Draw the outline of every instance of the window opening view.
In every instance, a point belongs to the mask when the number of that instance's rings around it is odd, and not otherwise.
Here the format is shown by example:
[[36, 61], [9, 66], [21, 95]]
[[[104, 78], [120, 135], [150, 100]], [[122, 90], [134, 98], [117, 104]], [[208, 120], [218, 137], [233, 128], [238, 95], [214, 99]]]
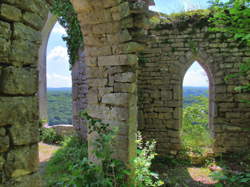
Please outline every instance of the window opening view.
[[210, 131], [209, 126], [209, 99], [208, 95], [209, 87], [208, 77], [204, 69], [200, 66], [198, 62], [194, 62], [192, 66], [188, 70], [185, 75], [183, 83], [183, 116], [181, 130], [181, 136], [180, 134], [183, 149], [189, 154], [205, 154], [211, 151], [212, 144], [212, 140]]

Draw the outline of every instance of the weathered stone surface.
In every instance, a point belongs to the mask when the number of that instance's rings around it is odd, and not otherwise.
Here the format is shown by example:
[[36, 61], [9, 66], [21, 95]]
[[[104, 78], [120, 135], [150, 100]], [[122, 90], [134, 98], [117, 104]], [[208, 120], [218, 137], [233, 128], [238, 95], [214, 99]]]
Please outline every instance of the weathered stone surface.
[[0, 136], [5, 136], [6, 134], [6, 129], [4, 128], [0, 128]]
[[10, 144], [10, 140], [8, 136], [3, 136], [5, 137], [0, 137], [0, 154], [2, 152], [6, 152], [8, 149]]
[[34, 69], [28, 68], [30, 69], [23, 68], [5, 67], [7, 68], [3, 68], [2, 71], [0, 81], [0, 93], [2, 93], [12, 95], [17, 95], [22, 94], [31, 95], [37, 92], [37, 79], [36, 70]]
[[17, 124], [13, 125], [10, 129], [10, 134], [12, 138], [13, 144], [16, 145], [24, 145], [28, 144], [35, 143], [39, 142], [39, 136], [40, 136], [38, 128], [39, 128], [39, 123], [35, 121], [33, 122], [24, 122], [20, 124]]
[[10, 125], [21, 124], [28, 122], [31, 122], [37, 119], [38, 121], [37, 106], [37, 102], [35, 97], [0, 97], [0, 101], [1, 105], [0, 110], [0, 126]]
[[128, 105], [129, 95], [130, 94], [124, 93], [112, 93], [108, 94], [105, 94], [102, 99], [102, 103], [107, 104], [109, 104], [119, 106], [126, 106]]
[[3, 38], [0, 37], [0, 64], [4, 63], [5, 64], [7, 63], [10, 51], [10, 47], [11, 43], [7, 40]]
[[1, 9], [0, 16], [1, 16], [6, 19], [12, 21], [19, 21], [22, 15], [21, 10], [13, 6], [11, 6], [7, 4], [3, 4], [1, 5]]
[[0, 29], [1, 27], [0, 34], [0, 38], [2, 38], [9, 39], [11, 35], [11, 31], [10, 24], [6, 22], [0, 21]]
[[36, 145], [31, 145], [33, 146], [28, 146], [16, 148], [12, 150], [8, 153], [5, 167], [8, 176], [16, 178], [19, 177], [24, 176], [28, 174], [30, 174], [36, 171], [37, 170], [38, 162], [38, 146]]
[[13, 37], [17, 40], [19, 39], [20, 40], [27, 40], [31, 42], [41, 43], [40, 42], [41, 38], [41, 34], [37, 31], [28, 26], [25, 25], [21, 23], [15, 23], [14, 26], [14, 33]]
[[134, 82], [136, 79], [136, 74], [132, 72], [125, 72], [127, 73], [116, 74], [114, 78], [114, 81], [117, 82], [126, 82], [124, 83]]
[[[138, 96], [139, 101], [138, 106], [140, 115], [139, 124], [139, 128], [147, 139], [156, 139], [158, 143], [157, 148], [157, 152], [164, 155], [168, 153], [177, 152], [180, 147], [180, 132], [182, 113], [182, 80], [187, 70], [194, 61], [198, 61], [202, 66], [208, 75], [210, 86], [210, 126], [215, 136], [215, 141], [214, 146], [216, 151], [220, 150], [225, 152], [229, 150], [236, 150], [236, 145], [238, 142], [238, 147], [248, 147], [250, 141], [246, 139], [235, 139], [234, 136], [239, 137], [249, 125], [249, 117], [247, 114], [249, 106], [240, 102], [240, 100], [246, 100], [250, 98], [249, 94], [239, 93], [235, 92], [234, 88], [240, 84], [248, 82], [250, 78], [243, 78], [242, 80], [232, 79], [225, 81], [225, 76], [237, 72], [238, 61], [242, 61], [242, 53], [232, 47], [236, 43], [226, 40], [224, 43], [217, 39], [220, 35], [209, 33], [206, 26], [202, 29], [197, 29], [190, 24], [181, 29], [176, 28], [175, 24], [172, 28], [165, 24], [161, 29], [153, 28], [149, 29], [149, 35], [146, 40], [148, 48], [144, 50], [139, 59]], [[236, 133], [233, 135], [226, 134], [229, 132]], [[115, 91], [120, 90], [115, 85]], [[245, 47], [244, 51], [250, 50]], [[248, 54], [247, 60], [250, 58]], [[225, 125], [228, 129], [224, 128]]]
[[[11, 47], [10, 54], [11, 55], [9, 58], [12, 63], [19, 66], [22, 65], [30, 65], [28, 64], [36, 65], [37, 58], [38, 54], [35, 49], [37, 49], [38, 51], [39, 45], [35, 44], [36, 43], [20, 40], [14, 40]], [[28, 53], [29, 55], [26, 54]]]
[[6, 187], [8, 186], [19, 187], [40, 187], [44, 186], [42, 184], [41, 178], [39, 173], [37, 173], [29, 175], [16, 178], [11, 181], [10, 181], [4, 185], [6, 185]]
[[135, 65], [137, 63], [138, 59], [136, 55], [119, 55], [117, 56], [106, 56], [98, 57], [98, 65], [101, 66], [108, 66], [125, 65]]
[[37, 29], [42, 29], [43, 23], [44, 25], [44, 20], [38, 15], [30, 12], [26, 12], [24, 13], [22, 18], [25, 23], [32, 26], [33, 27]]

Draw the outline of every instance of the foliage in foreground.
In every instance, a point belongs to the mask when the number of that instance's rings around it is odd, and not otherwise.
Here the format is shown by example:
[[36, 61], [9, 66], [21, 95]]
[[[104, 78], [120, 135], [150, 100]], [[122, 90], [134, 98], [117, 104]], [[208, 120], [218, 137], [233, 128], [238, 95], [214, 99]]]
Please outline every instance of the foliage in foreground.
[[[72, 137], [65, 140], [61, 149], [58, 150], [48, 163], [46, 170], [46, 177], [48, 181], [48, 186], [74, 186], [79, 187], [83, 186], [90, 187], [116, 187], [137, 186], [135, 187], [159, 186], [163, 184], [158, 178], [156, 174], [150, 171], [151, 161], [154, 157], [156, 155], [154, 151], [155, 143], [146, 142], [144, 146], [141, 137], [139, 135], [137, 157], [132, 162], [132, 167], [135, 171], [128, 170], [126, 166], [123, 162], [112, 158], [112, 143], [115, 137], [116, 131], [107, 124], [103, 123], [99, 120], [95, 120], [86, 113], [82, 113], [89, 122], [89, 133], [94, 133], [97, 135], [94, 142], [92, 142], [94, 157], [99, 161], [95, 163], [88, 159], [87, 145], [82, 143], [78, 137]], [[128, 178], [134, 174], [130, 184], [128, 184]]]
[[218, 180], [218, 183], [214, 186], [216, 187], [233, 186], [242, 187], [246, 187], [250, 186], [250, 154], [249, 150], [244, 150], [243, 152], [231, 154], [221, 155], [220, 160], [217, 159], [217, 163], [216, 164], [220, 166], [223, 169], [215, 171], [211, 174], [211, 176], [214, 180]]
[[57, 134], [55, 130], [52, 128], [41, 128], [40, 131], [40, 141], [41, 141], [48, 144], [60, 144], [64, 139], [65, 138]]
[[197, 153], [203, 153], [207, 148], [212, 146], [213, 141], [209, 130], [208, 123], [208, 98], [201, 96], [196, 96], [198, 97], [193, 97], [193, 98], [196, 102], [184, 108], [183, 117], [183, 122], [181, 130], [181, 137], [182, 143], [184, 150]]

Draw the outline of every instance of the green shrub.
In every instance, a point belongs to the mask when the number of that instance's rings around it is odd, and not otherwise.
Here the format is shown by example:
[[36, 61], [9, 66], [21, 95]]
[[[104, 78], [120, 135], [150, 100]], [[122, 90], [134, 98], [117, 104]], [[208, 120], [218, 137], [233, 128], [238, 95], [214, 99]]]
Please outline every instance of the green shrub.
[[107, 124], [103, 123], [99, 120], [95, 120], [86, 113], [82, 113], [89, 122], [88, 128], [90, 133], [96, 132], [97, 136], [94, 142], [92, 142], [93, 150], [93, 155], [97, 158], [98, 162], [95, 163], [88, 159], [88, 151], [87, 144], [82, 142], [78, 137], [72, 137], [64, 140], [63, 145], [55, 154], [47, 164], [46, 171], [47, 186], [74, 186], [79, 187], [83, 186], [90, 187], [124, 187], [128, 186], [128, 178], [135, 173], [133, 180], [131, 178], [131, 186], [143, 187], [160, 186], [164, 182], [159, 181], [157, 175], [150, 171], [151, 162], [155, 155], [156, 155], [154, 151], [155, 142], [151, 143], [145, 143], [144, 147], [140, 135], [137, 144], [138, 142], [138, 152], [137, 156], [132, 163], [135, 170], [131, 171], [127, 169], [125, 163], [112, 158], [112, 143], [115, 137], [116, 131]]
[[153, 173], [150, 169], [151, 169], [152, 160], [154, 159], [157, 154], [155, 152], [155, 146], [156, 142], [154, 141], [150, 142], [148, 141], [144, 144], [140, 133], [138, 133], [137, 138], [137, 157], [133, 160], [132, 164], [135, 169], [135, 182], [134, 182], [136, 187], [144, 187], [146, 186], [151, 187], [160, 186], [164, 184], [159, 178], [158, 174], [157, 173]]
[[194, 103], [184, 108], [183, 117], [183, 123], [181, 129], [181, 135], [182, 145], [185, 150], [197, 153], [203, 153], [209, 148], [211, 148], [213, 142], [208, 125], [208, 98], [201, 96], [195, 96], [197, 97], [193, 97]]
[[53, 144], [60, 144], [62, 142], [64, 138], [56, 133], [56, 131], [52, 128], [41, 128], [40, 131], [40, 140], [44, 142], [44, 143]]

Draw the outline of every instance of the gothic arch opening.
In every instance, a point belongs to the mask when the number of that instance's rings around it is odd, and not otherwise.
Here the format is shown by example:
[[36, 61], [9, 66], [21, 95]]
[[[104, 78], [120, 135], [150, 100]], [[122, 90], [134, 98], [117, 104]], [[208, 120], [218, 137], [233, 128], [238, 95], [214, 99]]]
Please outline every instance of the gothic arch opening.
[[39, 103], [39, 119], [42, 120], [48, 120], [48, 115], [47, 110], [48, 106], [47, 101], [47, 81], [46, 77], [47, 71], [46, 72], [47, 62], [47, 47], [50, 34], [53, 28], [57, 21], [57, 17], [49, 13], [48, 16], [47, 20], [45, 24], [41, 33], [42, 37], [42, 42], [39, 51], [38, 63], [39, 81], [38, 89]]
[[[50, 13], [49, 12], [47, 21], [42, 31], [42, 42], [39, 53], [39, 111], [39, 115], [40, 121], [45, 121], [45, 126], [47, 121], [49, 121], [48, 110], [48, 101], [47, 87], [62, 87], [67, 87], [66, 94], [72, 95], [72, 100], [69, 104], [70, 109], [67, 109], [68, 113], [65, 119], [71, 115], [71, 120], [63, 120], [66, 121], [72, 121], [65, 124], [72, 124], [83, 139], [86, 139], [87, 132], [86, 130], [85, 121], [80, 119], [79, 112], [87, 107], [87, 103], [86, 98], [87, 93], [86, 70], [86, 66], [84, 62], [84, 53], [83, 49], [79, 49], [79, 59], [72, 65], [71, 70], [71, 80], [72, 84], [70, 86], [68, 76], [59, 76], [58, 79], [68, 79], [66, 80], [61, 80], [67, 84], [65, 86], [62, 82], [60, 85], [47, 85], [47, 79], [57, 79], [57, 77], [49, 75], [47, 71], [51, 64], [47, 64], [47, 57], [51, 54], [47, 54], [48, 43], [51, 38], [52, 31], [56, 25], [58, 29], [57, 17]], [[64, 53], [60, 55], [65, 54], [65, 48], [59, 47], [57, 51], [58, 52], [62, 51]], [[66, 71], [70, 68], [66, 66], [64, 73], [68, 74]], [[68, 89], [72, 86], [72, 94], [70, 89]], [[65, 128], [72, 128], [70, 126], [68, 127], [65, 126]], [[60, 80], [52, 80], [57, 82]], [[59, 130], [62, 128], [58, 126]], [[50, 123], [54, 125], [54, 122]], [[59, 119], [58, 123], [61, 121]], [[59, 124], [64, 124], [63, 122]], [[55, 68], [54, 66], [51, 68]]]
[[211, 152], [213, 145], [213, 136], [214, 126], [213, 122], [214, 114], [214, 87], [213, 78], [211, 73], [207, 65], [199, 61], [195, 61], [189, 64], [188, 63], [188, 68], [186, 68], [182, 77], [182, 92], [183, 90], [182, 99], [182, 108], [180, 124], [180, 137], [182, 148], [188, 151], [201, 152]]

